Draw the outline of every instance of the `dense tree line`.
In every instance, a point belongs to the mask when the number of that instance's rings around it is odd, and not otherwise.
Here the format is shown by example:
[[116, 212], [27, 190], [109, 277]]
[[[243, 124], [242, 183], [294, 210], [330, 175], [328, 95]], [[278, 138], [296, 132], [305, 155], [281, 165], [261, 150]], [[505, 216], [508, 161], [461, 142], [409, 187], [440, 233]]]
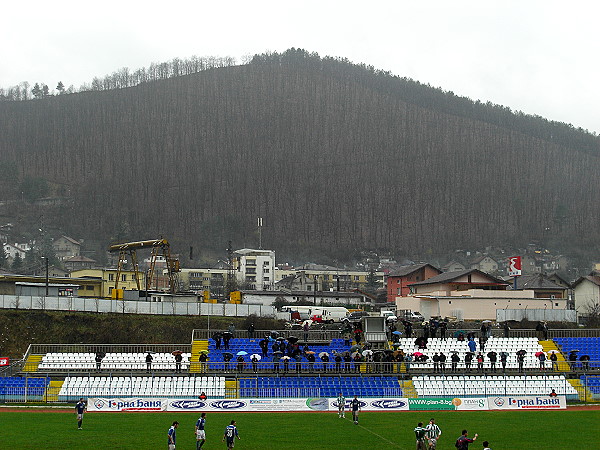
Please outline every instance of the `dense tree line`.
[[188, 248], [223, 248], [230, 238], [236, 246], [256, 246], [255, 217], [264, 217], [263, 245], [293, 254], [309, 247], [330, 255], [365, 248], [378, 248], [406, 254], [485, 245], [522, 245], [545, 236], [548, 228], [557, 239], [582, 246], [598, 243], [599, 138], [586, 132], [540, 118], [515, 113], [497, 105], [486, 105], [341, 59], [327, 58], [293, 49], [281, 54], [257, 55], [249, 64], [202, 70], [184, 77], [171, 66], [160, 78], [130, 83], [128, 76], [115, 77], [94, 92], [49, 97], [34, 101], [0, 103], [0, 157], [6, 167], [14, 167], [22, 179], [42, 177], [52, 183], [64, 183], [71, 201], [68, 208], [53, 218], [77, 236], [109, 240], [117, 235], [138, 238], [166, 236], [183, 252]]

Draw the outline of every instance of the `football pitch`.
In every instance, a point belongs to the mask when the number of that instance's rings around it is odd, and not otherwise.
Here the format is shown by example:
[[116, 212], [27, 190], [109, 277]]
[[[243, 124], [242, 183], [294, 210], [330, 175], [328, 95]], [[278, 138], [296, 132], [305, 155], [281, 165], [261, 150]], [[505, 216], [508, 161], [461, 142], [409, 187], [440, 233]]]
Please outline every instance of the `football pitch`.
[[[296, 449], [415, 449], [414, 428], [420, 420], [426, 424], [433, 416], [442, 430], [437, 449], [452, 449], [463, 428], [468, 429], [470, 438], [477, 432], [480, 438], [469, 449], [481, 449], [483, 440], [489, 440], [491, 449], [559, 449], [598, 448], [600, 441], [600, 411], [592, 410], [558, 411], [463, 411], [372, 412], [361, 413], [359, 425], [353, 425], [348, 412], [345, 419], [338, 418], [337, 413], [208, 413], [206, 419], [207, 440], [203, 449], [226, 449], [225, 444], [221, 441], [225, 427], [232, 419], [236, 420], [241, 440], [235, 442], [235, 448], [241, 450]], [[85, 413], [82, 431], [77, 429], [75, 413], [62, 412], [0, 411], [0, 447], [18, 449], [167, 449], [167, 430], [175, 419], [180, 423], [177, 433], [177, 450], [195, 449], [194, 427], [199, 414], [195, 413]]]

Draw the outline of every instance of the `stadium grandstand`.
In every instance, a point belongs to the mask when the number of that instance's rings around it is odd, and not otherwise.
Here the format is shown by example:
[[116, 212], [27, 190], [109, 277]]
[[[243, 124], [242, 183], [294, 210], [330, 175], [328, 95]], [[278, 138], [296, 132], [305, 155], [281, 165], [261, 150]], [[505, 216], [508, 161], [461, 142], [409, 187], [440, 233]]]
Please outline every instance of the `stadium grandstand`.
[[489, 338], [480, 340], [476, 331], [460, 336], [424, 339], [401, 337], [385, 342], [384, 347], [371, 347], [369, 343], [343, 340], [338, 331], [256, 331], [251, 339], [245, 332], [194, 330], [189, 344], [143, 344], [101, 345], [31, 344], [22, 361], [15, 361], [0, 372], [0, 402], [72, 402], [81, 397], [141, 397], [196, 398], [202, 394], [211, 399], [245, 398], [334, 397], [338, 395], [383, 398], [483, 397], [517, 395], [547, 395], [551, 390], [571, 401], [600, 401], [600, 330], [552, 330], [549, 340], [538, 340], [533, 330], [511, 330], [512, 337], [505, 337], [499, 329]]

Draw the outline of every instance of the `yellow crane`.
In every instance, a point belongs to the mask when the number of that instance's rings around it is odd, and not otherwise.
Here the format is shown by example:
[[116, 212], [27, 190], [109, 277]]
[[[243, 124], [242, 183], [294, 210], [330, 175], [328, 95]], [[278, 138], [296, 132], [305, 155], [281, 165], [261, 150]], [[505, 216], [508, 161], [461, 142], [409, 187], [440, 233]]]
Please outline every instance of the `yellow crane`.
[[130, 256], [138, 290], [140, 291], [139, 268], [136, 251], [142, 249], [152, 249], [150, 264], [146, 278], [146, 293], [151, 289], [157, 257], [160, 255], [165, 259], [169, 281], [170, 292], [173, 294], [177, 291], [177, 274], [180, 270], [179, 259], [171, 257], [169, 242], [165, 239], [161, 239], [138, 241], [111, 245], [108, 250], [112, 253], [119, 252], [119, 259], [116, 278], [115, 276], [115, 290], [118, 289], [119, 281], [128, 255]]

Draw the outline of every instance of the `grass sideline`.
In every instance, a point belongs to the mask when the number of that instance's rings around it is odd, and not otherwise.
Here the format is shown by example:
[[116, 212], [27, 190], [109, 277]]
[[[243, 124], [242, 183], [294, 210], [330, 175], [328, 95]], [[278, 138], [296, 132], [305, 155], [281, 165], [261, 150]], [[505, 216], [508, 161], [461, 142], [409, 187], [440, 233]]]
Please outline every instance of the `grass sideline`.
[[[480, 443], [487, 439], [494, 450], [534, 448], [554, 449], [573, 448], [569, 442], [578, 439], [583, 448], [586, 442], [595, 445], [600, 441], [599, 411], [512, 411], [466, 412], [444, 411], [400, 412], [391, 413], [367, 412], [361, 414], [359, 426], [354, 425], [346, 413], [346, 420], [339, 419], [335, 413], [207, 413], [207, 441], [203, 449], [226, 449], [221, 441], [224, 429], [231, 419], [236, 419], [241, 439], [236, 442], [236, 449], [246, 450], [295, 449], [381, 449], [386, 448], [413, 449], [415, 445], [413, 429], [419, 421], [426, 422], [434, 416], [443, 433], [438, 445], [439, 450], [455, 448], [454, 443], [463, 428], [468, 428], [470, 437], [479, 432], [480, 437], [470, 448], [482, 448]], [[82, 430], [76, 430], [76, 418], [74, 413], [28, 411], [24, 412], [0, 412], [0, 438], [7, 448], [24, 449], [153, 449], [166, 448], [168, 428], [175, 419], [180, 422], [177, 438], [177, 450], [195, 449], [194, 425], [199, 413], [86, 413]]]

